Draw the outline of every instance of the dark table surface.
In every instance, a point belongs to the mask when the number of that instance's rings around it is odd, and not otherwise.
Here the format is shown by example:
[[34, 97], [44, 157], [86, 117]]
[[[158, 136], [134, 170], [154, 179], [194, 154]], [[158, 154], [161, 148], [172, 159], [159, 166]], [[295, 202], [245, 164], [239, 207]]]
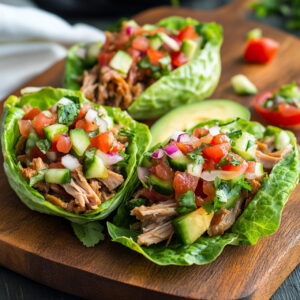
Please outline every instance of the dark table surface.
[[[63, 300], [78, 300], [81, 298], [66, 294], [40, 284], [15, 273], [5, 268], [0, 267], [0, 300], [41, 300], [39, 299], [48, 300], [60, 299]], [[300, 299], [300, 264], [283, 283], [271, 298], [273, 300], [289, 300]], [[67, 16], [66, 18], [70, 23], [85, 22], [95, 26], [104, 30], [109, 25], [118, 20], [121, 16], [114, 16], [97, 18], [93, 17], [73, 17]], [[229, 0], [189, 0], [187, 1], [181, 1], [182, 6], [186, 6], [191, 8], [204, 9], [214, 9], [231, 1]], [[277, 17], [269, 17], [262, 21], [260, 21], [284, 30], [284, 21]], [[25, 5], [31, 1], [25, 0], [21, 0], [1, 1], [8, 4], [14, 2], [18, 5]], [[300, 30], [298, 31], [291, 31], [289, 32], [300, 37]], [[255, 18], [250, 15], [251, 20]], [[125, 11], [122, 16], [126, 16]]]

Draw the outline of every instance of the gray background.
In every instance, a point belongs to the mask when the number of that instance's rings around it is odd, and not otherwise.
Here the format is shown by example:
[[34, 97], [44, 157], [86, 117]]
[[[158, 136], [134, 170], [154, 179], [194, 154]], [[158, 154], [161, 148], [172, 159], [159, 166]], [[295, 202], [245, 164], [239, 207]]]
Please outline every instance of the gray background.
[[[67, 300], [77, 300], [81, 298], [65, 294], [35, 282], [0, 266], [0, 300], [26, 300], [52, 300], [56, 299]], [[300, 299], [300, 264], [290, 275], [270, 299], [274, 300], [289, 300]], [[101, 29], [105, 29], [109, 25], [113, 23], [119, 19], [119, 16], [116, 17], [96, 18], [68, 17], [66, 18], [70, 23], [85, 22], [95, 26]], [[206, 9], [213, 9], [232, 1], [228, 0], [191, 0], [186, 4], [182, 1], [181, 1], [183, 5], [191, 8]], [[269, 17], [261, 22], [283, 29], [284, 29], [284, 24], [283, 20], [277, 17]], [[24, 6], [35, 6], [32, 1], [26, 0], [0, 0], [0, 3], [10, 4]], [[300, 36], [300, 30], [298, 31], [291, 31], [291, 33]], [[251, 20], [255, 18], [250, 15]]]

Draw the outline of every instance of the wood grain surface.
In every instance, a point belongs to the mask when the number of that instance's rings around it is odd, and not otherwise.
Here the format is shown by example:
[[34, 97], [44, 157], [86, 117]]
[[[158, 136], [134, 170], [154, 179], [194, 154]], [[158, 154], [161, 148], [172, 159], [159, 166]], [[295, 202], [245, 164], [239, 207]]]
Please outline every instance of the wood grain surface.
[[[63, 291], [83, 297], [96, 299], [152, 299], [181, 298], [196, 299], [268, 299], [299, 262], [300, 252], [300, 228], [299, 223], [300, 215], [299, 204], [300, 188], [298, 184], [285, 207], [280, 228], [274, 235], [260, 239], [256, 246], [228, 246], [214, 263], [203, 266], [179, 267], [161, 267], [149, 262], [140, 255], [118, 244], [110, 242], [108, 238], [95, 248], [84, 248], [73, 234], [69, 223], [65, 220], [33, 212], [23, 205], [9, 186], [3, 170], [1, 158], [0, 201], [1, 216], [0, 223], [0, 264], [12, 270], [42, 283]], [[140, 23], [153, 23], [164, 17], [174, 15], [189, 16], [202, 21], [216, 21], [224, 27], [224, 44], [222, 48], [222, 65], [223, 69], [220, 84], [211, 98], [225, 98], [235, 100], [250, 108], [254, 120], [261, 120], [252, 108], [253, 97], [238, 97], [233, 93], [230, 83], [230, 78], [237, 73], [244, 73], [254, 82], [260, 91], [271, 89], [292, 80], [300, 81], [300, 41], [292, 36], [278, 30], [244, 20], [243, 12], [246, 1], [238, 1], [215, 11], [199, 11], [179, 8], [161, 7], [137, 15], [135, 19]], [[245, 35], [247, 31], [258, 26], [263, 29], [264, 35], [276, 39], [280, 44], [280, 51], [270, 65], [254, 65], [243, 63], [242, 56], [245, 44]], [[25, 85], [42, 86], [47, 85], [61, 86], [64, 65], [63, 61]]]

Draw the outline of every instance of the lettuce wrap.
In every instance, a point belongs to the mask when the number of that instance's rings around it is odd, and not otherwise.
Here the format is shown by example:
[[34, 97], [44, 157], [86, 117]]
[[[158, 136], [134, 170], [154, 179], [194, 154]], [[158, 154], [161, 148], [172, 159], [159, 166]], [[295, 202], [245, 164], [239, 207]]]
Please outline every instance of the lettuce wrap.
[[[219, 80], [221, 70], [220, 53], [220, 47], [222, 43], [222, 28], [218, 25], [214, 23], [201, 23], [193, 19], [174, 16], [160, 20], [155, 26], [163, 27], [171, 31], [180, 30], [189, 25], [193, 25], [202, 38], [198, 42], [200, 46], [191, 59], [186, 63], [158, 79], [143, 91], [128, 108], [129, 114], [136, 119], [152, 119], [160, 116], [167, 112], [172, 108], [188, 103], [206, 98], [210, 96], [214, 90]], [[68, 51], [64, 81], [64, 87], [74, 90], [78, 90], [82, 87], [78, 80], [83, 74], [85, 70], [91, 69], [97, 63], [97, 59], [93, 60], [82, 57], [82, 50], [87, 48], [90, 49], [94, 46], [79, 44], [74, 46]]]
[[[106, 218], [112, 211], [116, 209], [123, 200], [131, 195], [135, 186], [134, 174], [144, 152], [147, 148], [150, 141], [150, 136], [148, 127], [135, 121], [126, 113], [117, 108], [105, 107], [108, 116], [112, 118], [114, 123], [126, 127], [134, 133], [126, 150], [127, 158], [121, 169], [125, 178], [123, 183], [118, 189], [115, 195], [107, 201], [101, 203], [98, 208], [89, 212], [78, 214], [65, 210], [60, 207], [53, 204], [48, 201], [22, 177], [20, 170], [22, 167], [16, 156], [16, 144], [20, 136], [18, 124], [18, 120], [21, 120], [25, 113], [23, 109], [24, 105], [28, 105], [39, 108], [42, 112], [53, 106], [61, 99], [66, 97], [79, 99], [79, 103], [88, 102], [80, 92], [62, 89], [56, 89], [48, 87], [37, 92], [26, 94], [21, 97], [11, 96], [5, 101], [1, 127], [1, 137], [2, 149], [4, 160], [4, 169], [11, 187], [17, 194], [23, 203], [31, 209], [43, 213], [63, 217], [77, 224], [81, 224]], [[95, 110], [98, 106], [94, 105]]]
[[[159, 265], [189, 265], [196, 264], [200, 265], [210, 263], [218, 257], [226, 245], [255, 245], [259, 238], [275, 233], [279, 226], [283, 208], [293, 190], [298, 182], [300, 170], [299, 163], [299, 156], [296, 139], [293, 133], [271, 126], [265, 128], [257, 122], [246, 121], [241, 119], [236, 121], [209, 121], [195, 126], [188, 134], [192, 134], [195, 128], [212, 127], [216, 130], [216, 125], [220, 127], [229, 125], [231, 136], [240, 134], [240, 130], [249, 134], [256, 139], [266, 140], [273, 145], [275, 135], [275, 145], [279, 143], [276, 137], [280, 137], [281, 149], [288, 143], [289, 153], [276, 163], [268, 174], [264, 173], [260, 180], [261, 186], [244, 208], [231, 227], [222, 234], [210, 235], [204, 234], [191, 243], [184, 243], [175, 230], [175, 236], [171, 234], [170, 239], [148, 246], [138, 241], [141, 234], [146, 232], [136, 228], [136, 220], [133, 213], [136, 208], [134, 203], [145, 200], [138, 199], [134, 200], [129, 199], [120, 206], [112, 223], [107, 222], [108, 231], [113, 241], [121, 244], [141, 254], [151, 261]], [[194, 210], [189, 197], [177, 198], [177, 204], [181, 209]], [[213, 200], [214, 206], [221, 199], [223, 194], [219, 193]], [[239, 178], [245, 188], [249, 189], [248, 183]], [[160, 152], [156, 150], [151, 158], [158, 156]], [[231, 168], [235, 169], [237, 164], [232, 164]], [[181, 207], [185, 200], [186, 207]], [[153, 147], [152, 151], [156, 148], [162, 144]], [[205, 176], [211, 176], [209, 171]], [[253, 142], [249, 147], [254, 147]], [[147, 175], [146, 180], [152, 175]], [[147, 163], [149, 155], [145, 159]], [[207, 210], [208, 206], [202, 206]], [[178, 204], [179, 198], [182, 202]]]

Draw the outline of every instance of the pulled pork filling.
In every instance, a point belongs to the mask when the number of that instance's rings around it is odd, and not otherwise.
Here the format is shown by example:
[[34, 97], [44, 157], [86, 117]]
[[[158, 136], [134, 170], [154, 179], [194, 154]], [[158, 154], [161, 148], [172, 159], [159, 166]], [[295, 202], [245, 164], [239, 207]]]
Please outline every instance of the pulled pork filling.
[[169, 243], [174, 233], [186, 244], [192, 243], [205, 232], [210, 236], [220, 235], [230, 229], [238, 217], [249, 204], [261, 187], [261, 181], [280, 160], [293, 150], [292, 145], [288, 143], [278, 149], [273, 136], [256, 140], [253, 135], [237, 130], [214, 126], [210, 128], [206, 127], [195, 129], [192, 135], [182, 132], [174, 132], [168, 144], [162, 148], [155, 149], [148, 160], [147, 168], [139, 167], [138, 171], [140, 179], [145, 187], [137, 191], [133, 199], [129, 203], [131, 210], [130, 214], [139, 221], [131, 225], [133, 229], [142, 231], [137, 240], [138, 244], [148, 246], [159, 243], [165, 240]]
[[16, 145], [17, 158], [22, 166], [20, 172], [26, 181], [43, 195], [47, 201], [67, 211], [78, 214], [85, 213], [98, 209], [99, 205], [115, 196], [124, 179], [118, 162], [124, 160], [126, 156], [125, 152], [130, 138], [123, 133], [127, 131], [116, 123], [115, 127], [112, 120], [102, 106], [96, 111], [91, 103], [81, 104], [72, 98], [62, 98], [54, 107], [42, 112], [38, 108], [24, 107], [25, 114], [22, 120], [17, 121], [21, 135]]

